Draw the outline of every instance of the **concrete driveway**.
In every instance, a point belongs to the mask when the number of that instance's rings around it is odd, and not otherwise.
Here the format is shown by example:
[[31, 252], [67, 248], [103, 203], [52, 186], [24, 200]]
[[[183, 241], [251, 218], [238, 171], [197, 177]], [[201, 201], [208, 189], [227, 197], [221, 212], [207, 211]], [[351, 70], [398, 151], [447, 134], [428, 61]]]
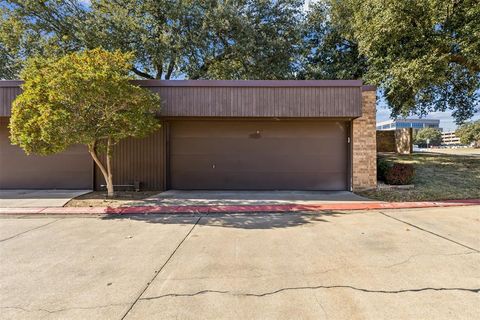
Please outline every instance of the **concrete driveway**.
[[270, 205], [323, 203], [323, 204], [340, 203], [348, 203], [373, 201], [369, 199], [347, 191], [222, 191], [200, 190], [169, 190], [145, 199], [143, 204], [148, 205], [200, 205]]
[[301, 319], [477, 319], [480, 309], [480, 207], [471, 207], [393, 211], [341, 212], [298, 214], [276, 214], [185, 216], [75, 217], [5, 217], [0, 220], [0, 309], [1, 319]]
[[16, 190], [0, 190], [0, 208], [27, 208], [50, 207], [62, 207], [73, 198], [92, 191], [90, 190], [62, 190], [58, 189], [48, 190], [30, 190], [18, 189]]

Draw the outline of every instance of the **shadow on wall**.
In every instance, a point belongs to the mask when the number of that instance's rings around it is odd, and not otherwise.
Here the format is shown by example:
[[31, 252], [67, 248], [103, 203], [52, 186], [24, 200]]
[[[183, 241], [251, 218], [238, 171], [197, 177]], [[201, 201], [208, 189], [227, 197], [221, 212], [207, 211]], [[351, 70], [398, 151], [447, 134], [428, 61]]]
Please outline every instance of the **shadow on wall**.
[[149, 223], [170, 224], [180, 224], [184, 225], [188, 224], [213, 227], [234, 228], [258, 230], [265, 229], [274, 229], [296, 227], [309, 224], [315, 222], [330, 222], [328, 218], [338, 217], [349, 213], [333, 212], [321, 212], [310, 213], [260, 213], [238, 214], [218, 214], [198, 215], [194, 214], [178, 215], [148, 215], [144, 214], [122, 215], [112, 215], [101, 218], [103, 220], [114, 220], [123, 219]]

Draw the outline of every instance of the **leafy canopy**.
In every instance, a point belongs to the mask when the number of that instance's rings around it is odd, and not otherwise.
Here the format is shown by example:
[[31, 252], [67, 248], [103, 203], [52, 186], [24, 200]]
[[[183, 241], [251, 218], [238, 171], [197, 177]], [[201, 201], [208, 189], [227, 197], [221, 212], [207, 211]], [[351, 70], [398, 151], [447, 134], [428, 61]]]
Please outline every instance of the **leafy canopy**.
[[430, 112], [451, 110], [458, 124], [468, 120], [479, 109], [480, 71], [480, 8], [477, 0], [405, 0], [317, 0], [305, 14], [302, 0], [242, 0], [226, 1], [204, 0], [92, 0], [89, 8], [80, 0], [9, 0], [0, 2], [0, 78], [15, 78], [27, 57], [38, 54], [46, 56], [100, 47], [109, 50], [127, 50], [135, 52], [131, 70], [137, 77], [161, 79], [180, 78], [205, 79], [365, 79], [368, 83], [377, 85], [391, 110], [391, 116], [424, 115]]
[[347, 8], [340, 2], [324, 0], [313, 3], [310, 7], [302, 28], [303, 35], [304, 39], [302, 49], [302, 67], [299, 73], [299, 78], [306, 79], [358, 79], [362, 78], [367, 70], [367, 59], [358, 52], [358, 44], [354, 39], [350, 28], [351, 14]]
[[131, 70], [140, 78], [169, 79], [173, 77], [229, 79], [282, 79], [294, 77], [294, 66], [300, 40], [299, 30], [303, 0], [280, 0], [276, 1], [252, 0], [219, 1], [209, 0], [184, 0], [180, 1], [162, 0], [93, 0], [88, 8], [79, 0], [62, 1], [52, 0], [10, 0], [0, 8], [4, 13], [0, 20], [0, 27], [8, 28], [14, 23], [18, 24], [17, 33], [8, 35], [8, 42], [0, 38], [0, 57], [3, 51], [12, 57], [12, 62], [0, 67], [0, 78], [12, 77], [21, 69], [23, 53], [53, 51], [63, 53], [70, 51], [100, 47], [109, 50], [128, 50], [134, 52], [134, 62]]
[[45, 58], [37, 57], [29, 59], [21, 75], [24, 80], [23, 93], [17, 97], [13, 104], [10, 128], [12, 143], [20, 146], [28, 153], [46, 155], [60, 152], [73, 144], [82, 144], [95, 147], [109, 139], [114, 143], [128, 137], [142, 137], [156, 129], [159, 125], [154, 115], [160, 105], [160, 99], [158, 95], [132, 84], [129, 72], [133, 58], [133, 53], [109, 52], [98, 48], [69, 54], [59, 58]]
[[27, 58], [37, 55], [50, 56], [63, 54], [81, 49], [80, 41], [85, 37], [84, 28], [88, 13], [82, 1], [14, 0], [0, 1], [0, 79], [17, 79]]
[[422, 116], [432, 111], [441, 111], [452, 110], [457, 123], [461, 123], [470, 118], [478, 110], [480, 81], [480, 6], [477, 0], [454, 1], [448, 0], [427, 0], [409, 1], [387, 0], [320, 0], [319, 4], [312, 7], [307, 26], [316, 26], [308, 38], [308, 58], [304, 69], [308, 77], [318, 78], [329, 77], [335, 78], [354, 77], [363, 77], [367, 82], [380, 86], [394, 117], [414, 114]]
[[428, 141], [428, 145], [430, 145], [437, 146], [441, 144], [442, 140], [442, 138], [441, 131], [435, 128], [424, 128], [419, 130], [416, 134], [414, 139], [414, 143], [420, 146], [426, 146], [427, 144], [427, 139]]
[[463, 124], [460, 128], [456, 130], [455, 135], [459, 138], [460, 138], [461, 143], [464, 144], [476, 143], [477, 146], [480, 146], [480, 120], [479, 120], [472, 122]]

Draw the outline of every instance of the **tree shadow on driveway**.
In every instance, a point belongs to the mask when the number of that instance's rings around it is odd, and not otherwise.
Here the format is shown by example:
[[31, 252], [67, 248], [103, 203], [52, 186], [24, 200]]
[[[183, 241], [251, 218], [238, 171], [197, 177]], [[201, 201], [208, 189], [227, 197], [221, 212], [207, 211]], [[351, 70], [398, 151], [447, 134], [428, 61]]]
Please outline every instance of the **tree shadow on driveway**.
[[103, 217], [104, 220], [130, 220], [156, 224], [196, 224], [202, 226], [207, 226], [229, 228], [254, 229], [274, 229], [295, 227], [316, 222], [331, 222], [326, 217], [337, 217], [348, 213], [329, 211], [320, 211], [316, 212], [275, 213], [234, 213], [222, 214], [218, 213], [201, 215], [197, 214], [132, 214], [110, 215]]

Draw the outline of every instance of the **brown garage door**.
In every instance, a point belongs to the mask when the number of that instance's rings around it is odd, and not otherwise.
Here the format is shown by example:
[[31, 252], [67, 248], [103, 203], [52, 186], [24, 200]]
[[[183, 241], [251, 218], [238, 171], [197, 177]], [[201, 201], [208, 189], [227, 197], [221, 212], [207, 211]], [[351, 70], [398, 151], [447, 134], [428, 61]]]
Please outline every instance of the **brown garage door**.
[[348, 147], [347, 141], [348, 133], [348, 123], [336, 121], [172, 121], [170, 129], [170, 189], [252, 190], [347, 190]]
[[86, 149], [80, 146], [76, 146], [61, 154], [49, 156], [27, 156], [21, 148], [11, 145], [8, 136], [8, 129], [4, 123], [0, 128], [0, 189], [92, 189], [93, 185], [93, 163]]

